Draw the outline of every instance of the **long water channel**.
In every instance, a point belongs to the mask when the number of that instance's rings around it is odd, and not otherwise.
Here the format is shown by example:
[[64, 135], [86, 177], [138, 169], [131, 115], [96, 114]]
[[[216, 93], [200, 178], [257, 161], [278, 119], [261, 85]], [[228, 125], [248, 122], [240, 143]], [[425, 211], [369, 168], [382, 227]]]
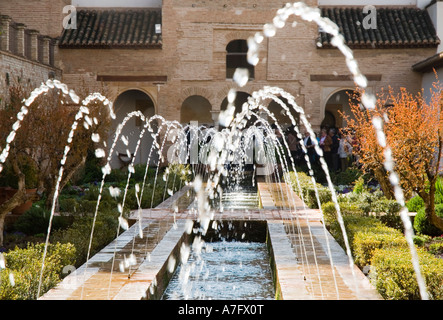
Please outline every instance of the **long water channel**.
[[[178, 266], [163, 295], [162, 300], [244, 300], [248, 299], [271, 300], [275, 298], [275, 292], [270, 263], [270, 258], [266, 242], [267, 227], [265, 222], [247, 221], [218, 221], [213, 223], [204, 238], [203, 246], [197, 249], [193, 248], [186, 263]], [[221, 202], [224, 210], [238, 210], [257, 209], [259, 205], [257, 190], [253, 188], [235, 189], [224, 193]], [[217, 200], [214, 205], [221, 204]]]

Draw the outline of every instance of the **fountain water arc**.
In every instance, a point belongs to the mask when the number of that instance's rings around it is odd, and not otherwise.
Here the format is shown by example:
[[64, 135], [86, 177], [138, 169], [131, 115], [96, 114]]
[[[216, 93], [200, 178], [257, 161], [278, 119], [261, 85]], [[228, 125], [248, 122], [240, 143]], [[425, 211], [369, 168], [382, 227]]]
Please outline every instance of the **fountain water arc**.
[[[347, 66], [350, 71], [357, 86], [363, 89], [367, 87], [367, 79], [360, 71], [356, 60], [351, 49], [345, 43], [344, 36], [340, 34], [338, 26], [328, 18], [322, 17], [319, 9], [307, 6], [304, 2], [296, 2], [292, 4], [288, 3], [282, 8], [277, 11], [272, 23], [264, 24], [263, 33], [258, 32], [248, 40], [249, 51], [247, 55], [249, 64], [255, 65], [259, 62], [258, 49], [260, 44], [265, 37], [272, 37], [276, 34], [277, 30], [284, 27], [288, 18], [292, 15], [299, 17], [308, 22], [314, 21], [325, 33], [332, 35], [331, 44], [342, 52], [346, 59]], [[376, 131], [379, 144], [385, 151], [385, 168], [390, 174], [390, 181], [393, 186], [395, 198], [401, 207], [400, 215], [405, 228], [405, 236], [411, 253], [413, 266], [416, 276], [421, 297], [424, 300], [428, 300], [429, 296], [426, 289], [426, 284], [420, 268], [417, 252], [413, 242], [413, 230], [411, 222], [408, 217], [404, 199], [403, 191], [399, 184], [399, 179], [393, 167], [393, 162], [391, 150], [386, 143], [386, 138], [383, 129], [383, 119], [376, 116], [373, 120], [373, 124]], [[376, 99], [374, 95], [364, 91], [361, 97], [362, 106], [370, 110], [375, 108]], [[334, 192], [332, 195], [335, 205], [339, 223], [344, 233], [343, 220]], [[346, 249], [351, 262], [352, 257], [349, 250], [349, 245], [346, 243]], [[333, 185], [328, 177], [328, 186]], [[292, 27], [297, 27], [295, 22]], [[344, 241], [348, 242], [346, 236]]]
[[[227, 110], [220, 115], [220, 123], [228, 129], [224, 134], [222, 144], [208, 151], [208, 158], [211, 169], [219, 168], [214, 174], [207, 173], [207, 181], [205, 190], [199, 186], [201, 182], [199, 174], [193, 184], [197, 194], [199, 219], [204, 231], [213, 214], [206, 204], [205, 194], [214, 194], [214, 186], [217, 186], [224, 169], [221, 165], [229, 160], [229, 151], [233, 151], [231, 147], [239, 144], [234, 136], [237, 129], [243, 129], [247, 119], [253, 114], [262, 122], [267, 122], [255, 114], [253, 109], [265, 110], [276, 121], [275, 117], [259, 102], [265, 99], [270, 98], [280, 104], [287, 112], [291, 110], [277, 96], [283, 96], [295, 111], [299, 113], [301, 121], [311, 136], [318, 154], [323, 155], [310, 124], [305, 115], [304, 110], [297, 105], [293, 96], [279, 88], [267, 87], [252, 94], [242, 111], [234, 118], [232, 97], [236, 91], [230, 91], [230, 98]], [[312, 8], [301, 2], [297, 2], [293, 4], [288, 3], [285, 7], [279, 10], [272, 23], [266, 24], [263, 29], [263, 33], [259, 32], [249, 39], [248, 61], [255, 66], [259, 62], [258, 48], [265, 37], [273, 37], [279, 29], [285, 25], [287, 19], [292, 15], [300, 17], [306, 21], [314, 21], [323, 31], [332, 35], [331, 43], [340, 50], [345, 57], [347, 65], [356, 84], [364, 90], [367, 86], [367, 79], [360, 71], [351, 49], [345, 45], [343, 36], [339, 32], [337, 25], [328, 19], [321, 17], [320, 12], [317, 8]], [[417, 255], [412, 239], [413, 231], [410, 221], [407, 216], [402, 189], [399, 185], [398, 178], [393, 168], [392, 154], [387, 144], [383, 130], [383, 118], [373, 118], [373, 124], [377, 132], [379, 144], [385, 149], [386, 160], [385, 167], [390, 173], [396, 199], [402, 207], [401, 217], [405, 227], [405, 235], [411, 252], [413, 264], [417, 279], [422, 299], [428, 299], [425, 283], [421, 273]], [[70, 150], [70, 145], [79, 121], [84, 118], [86, 125], [91, 120], [88, 116], [88, 104], [96, 99], [103, 101], [109, 106], [111, 117], [115, 117], [112, 108], [112, 103], [99, 94], [92, 94], [84, 100], [71, 129], [61, 164], [52, 206], [39, 283], [38, 295], [39, 297], [45, 259], [60, 182], [63, 175], [63, 167]], [[69, 95], [73, 102], [78, 104], [79, 99], [73, 90], [68, 90], [67, 86], [56, 80], [49, 80], [34, 90], [24, 104], [17, 116], [17, 120], [6, 140], [7, 144], [0, 155], [0, 173], [9, 154], [10, 146], [14, 139], [21, 122], [28, 112], [28, 108], [37, 97], [51, 89], [60, 89], [64, 95]], [[102, 168], [103, 176], [93, 222], [90, 239], [90, 246], [93, 238], [95, 223], [105, 178], [110, 172], [110, 160], [117, 141], [121, 135], [122, 128], [133, 117], [138, 117], [145, 122], [141, 136], [137, 142], [136, 151], [137, 152], [146, 129], [152, 132], [151, 121], [156, 120], [161, 120], [163, 125], [167, 125], [167, 133], [172, 127], [184, 129], [178, 122], [169, 122], [159, 116], [154, 116], [147, 120], [141, 112], [134, 112], [127, 115], [117, 128], [114, 140], [109, 152], [106, 165]], [[354, 277], [353, 261], [343, 220], [332, 183], [324, 159], [320, 157], [322, 167], [326, 174], [328, 184], [337, 213], [337, 218], [343, 233], [348, 258]], [[362, 96], [362, 103], [365, 108], [372, 110], [375, 106], [375, 96], [365, 91]], [[285, 140], [283, 146], [277, 142], [275, 150], [282, 161], [287, 173], [289, 167], [283, 154], [284, 147], [289, 148]], [[134, 159], [129, 168], [128, 178], [123, 203], [119, 209], [122, 215], [128, 184], [133, 169]], [[161, 157], [161, 152], [165, 141], [164, 139], [161, 148], [155, 140], [149, 155], [156, 146]], [[288, 112], [288, 116], [299, 134], [298, 128], [292, 114]], [[244, 77], [240, 77], [238, 84], [245, 85]], [[215, 136], [215, 130], [210, 130], [205, 133]], [[316, 189], [316, 199], [320, 207], [320, 200]], [[295, 169], [294, 160], [290, 157], [292, 167]], [[99, 157], [103, 156], [103, 152], [95, 152]], [[301, 140], [302, 149], [306, 152], [306, 148]], [[315, 188], [315, 179], [311, 174], [311, 178]], [[117, 234], [123, 221], [119, 218], [119, 227]], [[87, 262], [91, 251], [89, 245]], [[308, 160], [308, 169], [313, 170]], [[297, 178], [298, 188], [301, 186]], [[98, 138], [93, 134], [93, 140]], [[148, 165], [145, 174], [145, 180], [148, 169]], [[155, 134], [156, 138], [160, 131]], [[276, 120], [279, 129], [281, 129]]]

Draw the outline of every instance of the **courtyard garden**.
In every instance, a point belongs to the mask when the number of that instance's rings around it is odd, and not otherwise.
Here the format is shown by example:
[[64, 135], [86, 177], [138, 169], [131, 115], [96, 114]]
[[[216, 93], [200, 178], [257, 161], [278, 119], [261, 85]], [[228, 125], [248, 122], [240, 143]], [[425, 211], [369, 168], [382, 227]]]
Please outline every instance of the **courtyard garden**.
[[[96, 210], [102, 173], [99, 166], [94, 167], [87, 163], [77, 178], [67, 185], [60, 194], [55, 215], [53, 219], [47, 259], [43, 277], [42, 289], [43, 293], [55, 286], [68, 272], [62, 268], [69, 265], [77, 268], [86, 262], [95, 210]], [[129, 211], [139, 209], [139, 200], [141, 208], [153, 208], [168, 198], [173, 193], [182, 188], [189, 179], [189, 175], [186, 166], [153, 167], [148, 168], [143, 196], [140, 190], [144, 180], [146, 169], [145, 165], [136, 165], [128, 185], [128, 172], [127, 168], [113, 170], [106, 178], [98, 209], [90, 252], [91, 257], [112, 241], [120, 233], [124, 231], [124, 226], [118, 227], [120, 212], [117, 207], [123, 202], [124, 190], [128, 187], [122, 217], [127, 220]], [[41, 257], [43, 253], [50, 217], [50, 210], [45, 207], [45, 197], [43, 197], [5, 229], [4, 244], [0, 249], [3, 255], [0, 285], [0, 299], [36, 299], [41, 269]]]
[[[55, 96], [48, 96], [35, 103], [29, 123], [24, 122], [0, 177], [1, 186], [18, 189], [12, 198], [0, 205], [2, 228], [5, 215], [18, 205], [34, 200], [32, 207], [5, 228], [1, 235], [0, 276], [0, 299], [36, 299], [39, 285], [44, 293], [56, 285], [66, 274], [64, 266], [80, 267], [86, 261], [89, 249], [91, 256], [108, 244], [124, 229], [121, 218], [127, 219], [130, 211], [139, 208], [154, 208], [194, 178], [186, 166], [149, 167], [147, 171], [144, 165], [131, 166], [131, 178], [128, 183], [128, 168], [110, 170], [106, 176], [103, 192], [99, 193], [103, 172], [103, 159], [95, 157], [99, 146], [92, 144], [87, 126], [91, 126], [105, 138], [109, 128], [105, 123], [101, 126], [93, 121], [79, 130], [73, 145], [72, 157], [64, 165], [66, 170], [57, 199], [44, 272], [40, 284], [41, 258], [44, 248], [59, 165], [69, 128], [59, 122], [60, 117], [75, 118], [75, 112]], [[398, 96], [389, 91], [388, 97], [380, 97], [378, 103], [382, 108], [364, 112], [358, 105], [352, 106], [355, 118], [348, 120], [348, 125], [356, 140], [355, 154], [358, 158], [354, 165], [341, 172], [331, 171], [330, 177], [334, 186], [355, 263], [367, 276], [384, 299], [420, 299], [420, 294], [400, 214], [401, 206], [396, 198], [397, 194], [393, 186], [395, 181], [402, 188], [415, 233], [413, 240], [418, 252], [420, 265], [430, 299], [443, 300], [443, 227], [443, 184], [439, 169], [443, 137], [438, 113], [441, 109], [441, 96], [435, 97], [434, 104], [427, 105], [422, 99], [402, 91]], [[331, 191], [327, 186], [327, 175], [317, 163], [311, 170], [304, 168], [285, 175], [287, 182], [296, 187], [298, 179], [302, 188], [293, 188], [308, 207], [321, 209], [325, 226], [340, 245], [344, 246], [344, 241]], [[388, 117], [385, 110], [386, 98], [394, 103], [389, 112], [390, 121], [384, 127], [399, 176], [391, 175], [394, 164], [390, 162], [385, 151], [379, 144], [379, 137], [373, 130], [372, 119], [377, 116]], [[18, 87], [17, 101], [2, 111], [1, 139], [6, 140], [9, 135], [13, 117], [20, 106], [20, 91]], [[103, 116], [103, 105], [99, 102], [91, 106], [91, 115]], [[53, 114], [41, 107], [50, 104], [46, 99], [60, 102]], [[52, 124], [37, 136], [33, 129], [42, 122]], [[28, 196], [26, 190], [35, 188], [36, 199]], [[89, 248], [91, 230], [96, 217], [94, 236]], [[315, 189], [309, 174], [313, 174], [316, 181]], [[143, 194], [139, 193], [142, 185]]]
[[[344, 181], [345, 185], [337, 185], [336, 190], [338, 195], [337, 200], [342, 214], [355, 264], [365, 273], [384, 299], [406, 300], [421, 299], [411, 260], [411, 255], [404, 234], [403, 224], [399, 215], [400, 205], [394, 200], [387, 199], [379, 188], [370, 179], [370, 175], [361, 175], [354, 181], [341, 180], [346, 176], [353, 176], [355, 169], [347, 169], [351, 171], [331, 177], [335, 181]], [[419, 196], [415, 196], [407, 202], [407, 208], [411, 213], [410, 218], [413, 222], [415, 234], [414, 243], [417, 248], [422, 269], [428, 288], [431, 299], [443, 299], [443, 233], [430, 226], [424, 217], [424, 205]], [[321, 201], [321, 207], [324, 217], [325, 226], [341, 246], [345, 249], [342, 231], [337, 220], [335, 204], [332, 200], [329, 188], [318, 182], [316, 187]], [[298, 177], [293, 173], [289, 174], [292, 181], [300, 180], [301, 190], [293, 188], [310, 208], [318, 208], [315, 190], [310, 177], [305, 172], [297, 172]], [[443, 217], [441, 202], [443, 194], [438, 193], [436, 197], [438, 216]]]

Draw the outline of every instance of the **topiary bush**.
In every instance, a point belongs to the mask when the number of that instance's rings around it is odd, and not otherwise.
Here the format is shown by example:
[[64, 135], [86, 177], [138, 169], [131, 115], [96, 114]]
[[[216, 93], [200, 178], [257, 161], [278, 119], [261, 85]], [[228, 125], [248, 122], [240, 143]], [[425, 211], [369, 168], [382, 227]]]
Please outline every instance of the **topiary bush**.
[[[421, 299], [415, 273], [413, 268], [411, 256], [408, 248], [386, 248], [375, 251], [372, 260], [372, 264], [369, 276], [373, 284], [384, 299], [393, 300], [416, 300]], [[419, 261], [430, 299], [437, 300], [443, 299], [443, 259], [439, 259], [419, 247], [418, 251]]]
[[[0, 300], [33, 300], [37, 298], [38, 289], [42, 264], [42, 260], [44, 249], [44, 244], [28, 244], [27, 248], [22, 249], [18, 248], [5, 254], [6, 268], [0, 271]], [[45, 261], [45, 266], [42, 278], [42, 283], [40, 293], [42, 295], [57, 284], [61, 280], [63, 267], [75, 264], [75, 249], [73, 245], [68, 243], [64, 244], [57, 243], [55, 244], [49, 244]]]

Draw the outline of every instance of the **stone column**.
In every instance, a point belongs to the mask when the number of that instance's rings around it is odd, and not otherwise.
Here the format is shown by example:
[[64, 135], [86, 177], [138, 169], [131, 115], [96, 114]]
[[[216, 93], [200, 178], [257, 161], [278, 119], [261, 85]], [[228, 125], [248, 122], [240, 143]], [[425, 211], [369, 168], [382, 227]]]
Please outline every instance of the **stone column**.
[[28, 31], [29, 33], [31, 38], [31, 42], [30, 43], [31, 47], [30, 52], [31, 52], [30, 57], [30, 59], [34, 61], [38, 61], [38, 37], [39, 31], [35, 30], [30, 30]]
[[9, 32], [10, 24], [12, 20], [9, 16], [4, 15], [0, 15], [0, 50], [7, 51], [9, 51]]
[[25, 56], [25, 24], [21, 23], [16, 23], [17, 34], [16, 38], [17, 44], [17, 55], [21, 56]]
[[43, 36], [42, 39], [43, 50], [42, 59], [41, 63], [48, 65], [50, 64], [50, 42], [51, 38], [48, 36]]

